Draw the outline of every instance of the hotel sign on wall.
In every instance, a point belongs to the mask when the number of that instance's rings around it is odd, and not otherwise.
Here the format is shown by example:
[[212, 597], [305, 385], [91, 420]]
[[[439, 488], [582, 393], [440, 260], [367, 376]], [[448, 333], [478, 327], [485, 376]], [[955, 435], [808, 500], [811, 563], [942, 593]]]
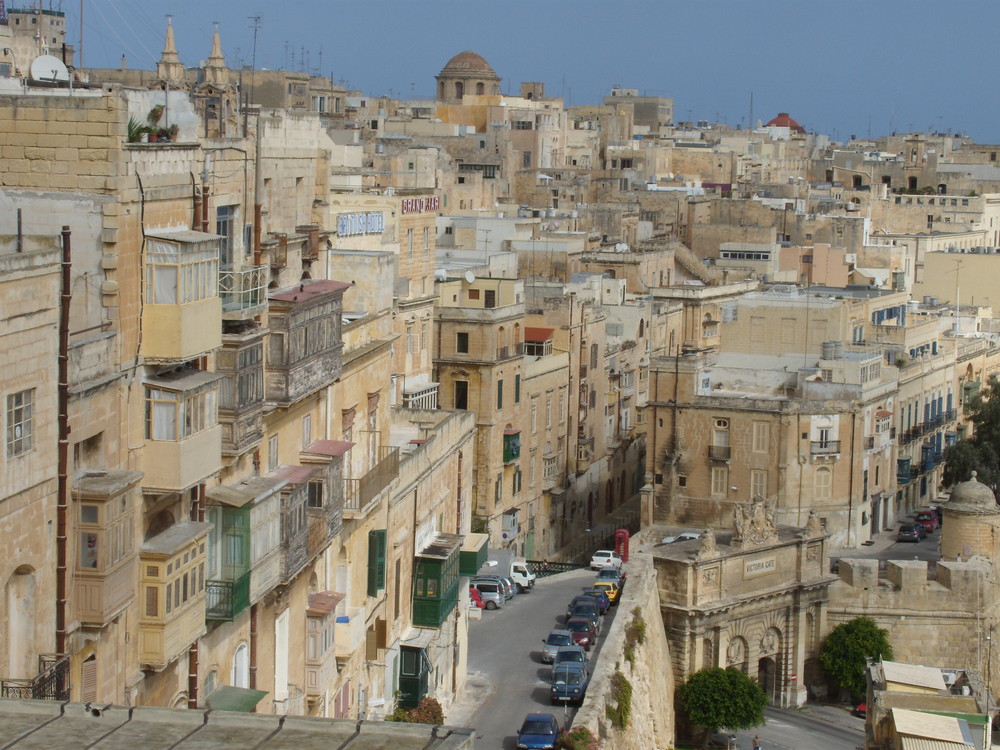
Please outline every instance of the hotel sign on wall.
[[751, 578], [774, 572], [777, 569], [775, 556], [763, 558], [757, 558], [745, 561], [743, 575], [744, 579]]
[[338, 236], [347, 236], [382, 233], [385, 228], [385, 219], [383, 213], [356, 213], [352, 214], [342, 214], [338, 216]]
[[401, 203], [401, 214], [422, 213], [428, 211], [437, 211], [440, 207], [440, 197], [423, 197], [419, 198], [403, 199]]

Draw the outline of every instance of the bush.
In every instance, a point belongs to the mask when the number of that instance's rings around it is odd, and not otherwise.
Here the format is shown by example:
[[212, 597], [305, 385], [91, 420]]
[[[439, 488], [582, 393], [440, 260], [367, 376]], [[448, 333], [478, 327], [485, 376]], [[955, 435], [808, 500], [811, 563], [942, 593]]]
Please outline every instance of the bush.
[[442, 707], [436, 699], [429, 697], [422, 698], [415, 708], [406, 708], [398, 705], [393, 713], [386, 716], [386, 720], [407, 723], [417, 723], [437, 725], [444, 725], [444, 716]]
[[558, 747], [562, 750], [598, 750], [599, 746], [598, 741], [589, 728], [581, 726], [582, 727], [575, 727], [560, 737]]
[[636, 646], [644, 644], [646, 637], [647, 627], [642, 615], [641, 609], [637, 607], [632, 610], [633, 619], [625, 629], [625, 636], [624, 655], [629, 664], [634, 666], [635, 654]]
[[617, 668], [611, 680], [611, 700], [606, 703], [606, 714], [616, 729], [623, 730], [628, 726], [631, 714], [633, 689], [631, 681]]

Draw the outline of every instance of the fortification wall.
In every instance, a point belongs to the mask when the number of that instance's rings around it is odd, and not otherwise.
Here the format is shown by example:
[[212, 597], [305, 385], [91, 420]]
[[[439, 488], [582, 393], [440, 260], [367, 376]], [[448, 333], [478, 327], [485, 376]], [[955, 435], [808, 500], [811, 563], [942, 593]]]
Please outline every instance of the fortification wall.
[[986, 661], [988, 624], [996, 621], [998, 599], [991, 564], [980, 557], [967, 562], [936, 562], [936, 575], [930, 576], [926, 561], [887, 561], [885, 575], [879, 578], [878, 560], [840, 559], [839, 578], [829, 589], [828, 625], [831, 629], [856, 617], [868, 616], [888, 630], [896, 661], [918, 664], [960, 664], [977, 667]]
[[[627, 568], [629, 576], [615, 621], [607, 634], [600, 658], [595, 665], [587, 695], [574, 721], [574, 726], [586, 726], [601, 740], [603, 747], [618, 750], [649, 750], [653, 748], [673, 748], [675, 731], [673, 672], [667, 639], [660, 614], [656, 575], [651, 556], [644, 553], [633, 553]], [[611, 682], [616, 670], [620, 669], [632, 686], [631, 711], [628, 725], [622, 730], [615, 729], [607, 714], [607, 707], [616, 705]], [[634, 645], [634, 658], [630, 661], [625, 658], [626, 632], [638, 615], [646, 623], [645, 643]]]

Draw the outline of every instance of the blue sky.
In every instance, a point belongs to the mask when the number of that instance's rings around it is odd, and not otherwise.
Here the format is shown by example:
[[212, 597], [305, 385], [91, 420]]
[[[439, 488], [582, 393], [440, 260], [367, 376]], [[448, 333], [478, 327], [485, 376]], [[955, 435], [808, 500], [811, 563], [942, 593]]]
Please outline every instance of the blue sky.
[[[152, 68], [161, 51], [167, 14], [172, 14], [181, 61], [192, 66], [209, 55], [213, 21], [219, 22], [227, 64], [250, 63], [253, 41], [252, 16], [260, 16], [256, 58], [257, 67], [302, 69], [304, 65], [369, 95], [432, 98], [435, 75], [454, 54], [469, 48], [484, 56], [503, 79], [504, 93], [517, 93], [521, 81], [542, 81], [549, 96], [563, 96], [569, 104], [598, 104], [615, 84], [675, 99], [675, 118], [719, 120], [734, 126], [747, 123], [752, 91], [754, 122], [786, 110], [810, 131], [828, 133], [838, 140], [914, 130], [962, 132], [984, 143], [1000, 143], [1000, 98], [996, 97], [997, 59], [995, 36], [1000, 20], [998, 0], [843, 0], [834, 4], [817, 0], [687, 0], [492, 0], [288, 0], [284, 3], [253, 0], [85, 0], [84, 64], [92, 67], [118, 66], [124, 52], [130, 67]], [[78, 1], [66, 0], [69, 35], [75, 43], [79, 37]]]

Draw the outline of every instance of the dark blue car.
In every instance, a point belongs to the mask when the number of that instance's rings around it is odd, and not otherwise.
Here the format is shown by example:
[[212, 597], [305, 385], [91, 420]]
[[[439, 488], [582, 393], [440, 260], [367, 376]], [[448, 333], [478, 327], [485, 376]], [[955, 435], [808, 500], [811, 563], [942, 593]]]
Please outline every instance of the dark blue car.
[[517, 735], [517, 748], [531, 750], [554, 750], [560, 734], [558, 722], [552, 714], [542, 713], [532, 713], [527, 715]]
[[550, 688], [550, 695], [553, 706], [571, 702], [580, 704], [583, 700], [589, 683], [589, 675], [585, 664], [573, 663], [563, 663], [553, 669], [552, 684]]

